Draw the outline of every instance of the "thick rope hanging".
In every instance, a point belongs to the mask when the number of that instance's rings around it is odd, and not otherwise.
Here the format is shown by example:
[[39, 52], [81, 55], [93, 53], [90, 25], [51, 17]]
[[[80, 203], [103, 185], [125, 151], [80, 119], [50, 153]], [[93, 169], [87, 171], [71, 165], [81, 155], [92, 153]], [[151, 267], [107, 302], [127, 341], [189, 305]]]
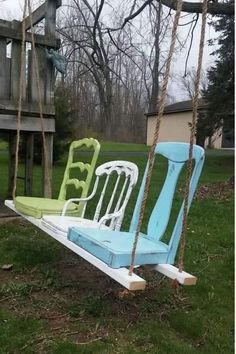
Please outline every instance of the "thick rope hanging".
[[28, 6], [28, 11], [29, 15], [31, 32], [32, 44], [32, 50], [34, 58], [35, 64], [36, 77], [36, 81], [38, 92], [38, 98], [41, 127], [43, 144], [45, 172], [47, 184], [51, 190], [51, 184], [48, 167], [48, 159], [45, 134], [43, 113], [42, 102], [42, 98], [40, 85], [39, 70], [38, 62], [36, 53], [36, 49], [34, 35], [31, 4], [30, 0], [25, 0], [24, 5], [22, 27], [22, 34], [21, 57], [21, 66], [20, 71], [19, 90], [18, 110], [17, 125], [17, 136], [16, 140], [15, 163], [13, 191], [12, 196], [14, 201], [16, 196], [17, 178], [18, 171], [19, 157], [20, 132], [21, 120], [22, 103], [23, 89], [23, 83], [25, 60], [25, 24], [26, 10]]
[[136, 251], [138, 240], [142, 225], [148, 192], [150, 185], [151, 176], [153, 168], [155, 157], [155, 150], [156, 146], [159, 136], [160, 123], [163, 115], [165, 105], [165, 101], [167, 92], [167, 87], [170, 74], [170, 68], [175, 47], [176, 38], [177, 34], [177, 30], [181, 12], [182, 6], [182, 0], [178, 0], [177, 5], [172, 31], [171, 42], [167, 59], [166, 68], [164, 75], [163, 83], [160, 97], [158, 115], [155, 128], [153, 144], [152, 145], [149, 153], [148, 164], [148, 168], [147, 175], [145, 183], [144, 193], [142, 201], [139, 215], [139, 219], [135, 235], [131, 256], [131, 263], [129, 269], [129, 275], [131, 276], [134, 268], [134, 264]]
[[198, 106], [200, 90], [200, 83], [202, 68], [203, 55], [204, 49], [205, 33], [207, 17], [207, 10], [208, 0], [203, 0], [202, 23], [201, 28], [201, 32], [199, 48], [198, 63], [195, 82], [194, 85], [193, 107], [192, 121], [191, 125], [190, 142], [189, 156], [187, 164], [186, 179], [185, 191], [184, 196], [183, 223], [182, 221], [182, 231], [180, 239], [180, 243], [179, 256], [178, 261], [179, 271], [182, 272], [183, 268], [184, 257], [184, 253], [186, 241], [187, 223], [187, 218], [189, 199], [190, 183], [191, 179], [192, 167], [193, 162], [192, 159], [192, 154], [196, 131], [198, 110]]
[[32, 16], [31, 2], [32, 1], [28, 0], [28, 8], [30, 23], [31, 30], [32, 46], [32, 50], [34, 58], [35, 64], [36, 77], [36, 81], [38, 92], [38, 98], [39, 108], [41, 127], [42, 137], [43, 143], [44, 163], [45, 173], [45, 177], [47, 181], [47, 186], [48, 184], [50, 191], [51, 189], [51, 182], [49, 174], [48, 165], [48, 158], [46, 144], [43, 113], [42, 101], [42, 97], [40, 83], [39, 70], [38, 59], [36, 53], [36, 48], [35, 43], [34, 32]]
[[[12, 197], [14, 201], [16, 196], [17, 176], [18, 174], [19, 154], [20, 134], [21, 122], [22, 100], [24, 85], [23, 76], [24, 78], [25, 64], [25, 21], [23, 21], [22, 26], [22, 33], [21, 54], [21, 58], [20, 62], [21, 64], [20, 68], [19, 89], [18, 105], [17, 126], [16, 144], [15, 155], [14, 177], [13, 184], [13, 186]], [[23, 15], [23, 20], [26, 16], [27, 0], [25, 0], [24, 4]]]

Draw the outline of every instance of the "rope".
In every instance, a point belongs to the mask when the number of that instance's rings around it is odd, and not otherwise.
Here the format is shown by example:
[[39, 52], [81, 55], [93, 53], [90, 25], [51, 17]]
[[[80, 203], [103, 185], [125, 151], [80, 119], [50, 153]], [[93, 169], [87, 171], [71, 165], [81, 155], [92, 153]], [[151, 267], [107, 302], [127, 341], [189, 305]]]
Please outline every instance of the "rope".
[[134, 263], [136, 251], [138, 240], [142, 225], [148, 192], [150, 185], [151, 176], [153, 168], [155, 156], [155, 150], [159, 135], [160, 124], [163, 114], [165, 105], [165, 101], [167, 90], [168, 81], [170, 74], [170, 68], [174, 51], [178, 25], [182, 7], [182, 0], [178, 0], [177, 5], [172, 31], [170, 48], [167, 59], [166, 68], [164, 75], [163, 83], [160, 98], [159, 106], [158, 115], [155, 128], [153, 144], [152, 145], [149, 153], [148, 164], [148, 168], [147, 177], [145, 183], [144, 193], [142, 201], [139, 215], [139, 219], [135, 235], [131, 256], [131, 263], [129, 269], [129, 274], [131, 277], [134, 267]]
[[28, 8], [30, 23], [31, 30], [32, 46], [32, 51], [34, 56], [36, 76], [36, 81], [38, 92], [38, 98], [40, 115], [41, 129], [42, 133], [43, 147], [44, 156], [45, 172], [45, 176], [48, 187], [49, 185], [49, 190], [51, 190], [51, 182], [49, 174], [48, 165], [48, 158], [46, 144], [43, 113], [42, 100], [41, 90], [40, 86], [39, 69], [38, 61], [36, 53], [36, 49], [35, 42], [33, 25], [32, 16], [31, 2], [32, 1], [28, 0]]
[[[22, 27], [22, 33], [21, 54], [21, 59], [20, 57], [21, 63], [20, 71], [19, 88], [18, 106], [17, 125], [16, 148], [15, 153], [15, 158], [14, 175], [13, 186], [12, 197], [14, 201], [16, 197], [17, 176], [18, 172], [19, 156], [20, 133], [21, 121], [22, 101], [23, 91], [23, 82], [25, 57], [25, 22], [23, 19]], [[25, 0], [24, 5], [23, 14], [23, 18], [24, 20], [26, 16], [26, 14], [27, 0]]]
[[13, 188], [12, 196], [14, 201], [16, 197], [17, 176], [18, 172], [19, 156], [20, 132], [21, 120], [22, 102], [23, 90], [23, 76], [24, 72], [25, 52], [25, 25], [26, 9], [28, 4], [28, 10], [29, 14], [31, 31], [32, 45], [32, 51], [34, 56], [36, 76], [36, 82], [38, 91], [39, 103], [39, 107], [41, 127], [42, 134], [43, 146], [45, 169], [45, 173], [47, 181], [46, 182], [51, 190], [51, 183], [49, 175], [48, 164], [48, 159], [46, 143], [43, 114], [42, 99], [40, 84], [39, 72], [38, 59], [37, 61], [34, 33], [32, 17], [32, 13], [31, 4], [30, 0], [25, 0], [23, 13], [22, 32], [21, 58], [21, 64], [19, 86], [18, 113], [17, 120], [17, 136], [16, 140], [15, 163]]
[[190, 183], [193, 163], [192, 158], [192, 153], [196, 130], [197, 121], [198, 107], [200, 88], [200, 83], [202, 67], [203, 55], [204, 48], [205, 34], [207, 15], [207, 10], [208, 0], [203, 0], [203, 4], [202, 21], [200, 41], [199, 48], [198, 63], [196, 77], [194, 87], [193, 106], [192, 125], [191, 123], [190, 141], [189, 156], [187, 164], [187, 172], [184, 199], [183, 221], [182, 226], [182, 231], [180, 239], [180, 245], [179, 256], [178, 260], [179, 272], [183, 272], [184, 253], [186, 241], [187, 222], [188, 204], [189, 201]]

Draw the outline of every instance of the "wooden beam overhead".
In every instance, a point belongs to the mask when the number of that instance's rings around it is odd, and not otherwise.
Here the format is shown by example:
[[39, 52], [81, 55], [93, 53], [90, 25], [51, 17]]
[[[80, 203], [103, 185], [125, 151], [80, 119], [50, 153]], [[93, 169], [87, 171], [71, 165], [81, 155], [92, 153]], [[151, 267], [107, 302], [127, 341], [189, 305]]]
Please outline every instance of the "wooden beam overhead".
[[[32, 21], [33, 25], [35, 25], [37, 24], [45, 18], [47, 7], [46, 0], [42, 5], [37, 8], [32, 14]], [[24, 21], [25, 21], [25, 26], [26, 30], [30, 29], [31, 28], [31, 24], [29, 16], [27, 16]], [[56, 8], [59, 8], [62, 4], [62, 0], [56, 0]]]
[[[17, 116], [18, 106], [18, 101], [14, 102], [13, 100], [8, 100], [0, 99], [0, 114], [16, 114]], [[23, 115], [39, 116], [39, 104], [34, 102], [24, 102], [23, 100], [22, 104], [22, 108], [21, 110]], [[43, 110], [43, 114], [49, 116], [54, 116], [55, 114], [55, 109], [54, 105], [46, 105], [44, 104], [42, 108]]]
[[[58, 49], [60, 46], [60, 39], [54, 38], [51, 36], [47, 36], [36, 34], [34, 34], [35, 42], [36, 44], [48, 47], [52, 47]], [[11, 28], [5, 27], [0, 25], [0, 37], [5, 38], [22, 41], [22, 33], [18, 30]], [[32, 42], [31, 33], [27, 32], [26, 33], [26, 42]]]
[[0, 19], [0, 26], [9, 27], [7, 28], [11, 27], [11, 21], [7, 21], [7, 20]]
[[[40, 132], [42, 132], [41, 119], [39, 118], [27, 116], [22, 116], [21, 119], [21, 131]], [[15, 115], [8, 115], [0, 114], [0, 130], [12, 130], [16, 131], [17, 127], [17, 116]], [[54, 133], [55, 131], [55, 119], [51, 118], [44, 118], [44, 131], [47, 133]]]

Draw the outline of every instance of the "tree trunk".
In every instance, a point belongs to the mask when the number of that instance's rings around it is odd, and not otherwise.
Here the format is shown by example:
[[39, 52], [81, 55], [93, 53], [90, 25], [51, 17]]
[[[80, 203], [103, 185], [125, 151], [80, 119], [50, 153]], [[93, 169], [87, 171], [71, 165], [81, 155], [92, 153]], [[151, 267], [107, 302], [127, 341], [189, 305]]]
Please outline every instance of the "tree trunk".
[[159, 45], [160, 32], [161, 12], [161, 4], [159, 4], [156, 15], [157, 25], [155, 33], [155, 41], [154, 45], [155, 55], [154, 63], [152, 71], [152, 83], [151, 96], [149, 106], [149, 112], [156, 112], [158, 107], [159, 85], [159, 52], [160, 54]]

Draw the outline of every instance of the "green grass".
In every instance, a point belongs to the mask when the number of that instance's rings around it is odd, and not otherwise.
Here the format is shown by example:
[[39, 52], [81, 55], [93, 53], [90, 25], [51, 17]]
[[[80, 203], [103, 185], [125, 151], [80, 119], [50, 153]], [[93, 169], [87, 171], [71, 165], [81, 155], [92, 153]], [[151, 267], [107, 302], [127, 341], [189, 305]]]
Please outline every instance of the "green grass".
[[40, 333], [42, 329], [42, 325], [40, 321], [37, 321], [32, 318], [24, 317], [18, 318], [12, 315], [8, 312], [0, 310], [0, 344], [1, 342], [0, 351], [1, 354], [12, 353], [34, 353], [34, 349], [29, 346], [25, 347], [26, 343], [32, 339], [32, 338]]
[[[120, 286], [65, 248], [27, 223], [20, 222], [1, 224], [0, 235], [0, 266], [4, 264], [13, 264], [13, 269], [9, 271], [0, 270], [0, 353], [44, 353], [57, 354], [98, 353], [109, 354], [113, 353], [194, 354], [233, 353], [234, 327], [234, 226], [233, 219], [234, 205], [233, 194], [223, 198], [207, 198], [194, 200], [190, 213], [185, 254], [185, 269], [198, 277], [198, 284], [194, 287], [172, 287], [172, 283], [159, 275], [145, 271], [145, 277], [149, 282], [146, 292], [131, 294], [126, 297], [119, 297]], [[199, 184], [210, 184], [226, 180], [233, 174], [234, 166], [233, 156], [227, 156], [223, 154], [218, 156], [208, 155]], [[123, 155], [117, 146], [117, 159], [126, 159], [137, 163], [142, 177], [146, 161], [146, 156]], [[54, 195], [57, 195], [63, 174], [64, 167], [63, 162], [54, 166], [53, 181]], [[2, 199], [6, 188], [7, 158], [2, 152], [0, 156], [1, 171], [0, 178]], [[128, 206], [124, 226], [128, 227], [139, 186], [138, 184]], [[160, 181], [165, 164], [161, 158], [158, 170], [154, 169], [153, 181]], [[40, 193], [40, 167], [36, 165], [34, 194]], [[151, 188], [148, 209], [152, 206], [155, 200], [154, 182]], [[100, 155], [98, 164], [109, 160], [110, 156]], [[148, 218], [146, 212], [144, 225]]]
[[0, 137], [0, 152], [1, 150], [4, 151], [8, 149], [8, 141], [7, 143], [4, 139], [3, 141]]
[[145, 152], [149, 151], [150, 147], [149, 147], [144, 144], [126, 143], [116, 143], [107, 141], [105, 142], [101, 142], [101, 152], [141, 152]]

